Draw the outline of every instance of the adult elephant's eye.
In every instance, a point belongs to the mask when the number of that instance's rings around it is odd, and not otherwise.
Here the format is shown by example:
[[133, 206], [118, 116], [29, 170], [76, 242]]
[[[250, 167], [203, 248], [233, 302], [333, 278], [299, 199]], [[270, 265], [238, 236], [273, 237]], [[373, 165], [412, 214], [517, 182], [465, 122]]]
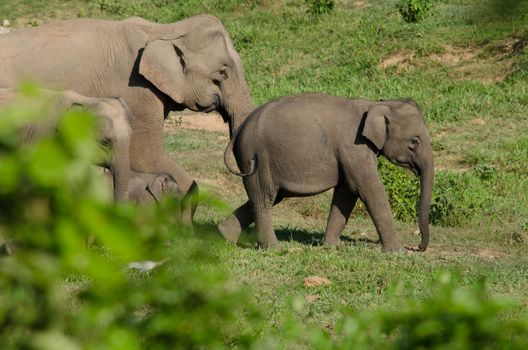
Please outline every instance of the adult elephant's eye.
[[220, 82], [227, 79], [228, 77], [228, 69], [229, 69], [227, 65], [224, 65], [214, 73], [212, 79], [216, 82]]

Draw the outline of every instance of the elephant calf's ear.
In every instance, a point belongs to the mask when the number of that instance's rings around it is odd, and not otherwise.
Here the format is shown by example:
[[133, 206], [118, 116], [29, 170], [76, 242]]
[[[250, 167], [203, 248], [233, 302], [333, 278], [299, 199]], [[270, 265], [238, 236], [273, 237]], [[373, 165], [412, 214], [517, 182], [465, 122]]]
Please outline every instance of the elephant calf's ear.
[[184, 76], [182, 62], [183, 58], [178, 55], [174, 46], [170, 41], [159, 39], [148, 43], [144, 49], [140, 62], [139, 69], [139, 73], [142, 75], [161, 91], [172, 98], [176, 102], [180, 104], [184, 103]]
[[386, 139], [387, 135], [387, 125], [386, 116], [390, 114], [390, 109], [388, 106], [378, 105], [374, 105], [370, 107], [366, 117], [365, 118], [363, 130], [362, 135], [372, 142], [378, 150], [382, 150], [384, 146]]

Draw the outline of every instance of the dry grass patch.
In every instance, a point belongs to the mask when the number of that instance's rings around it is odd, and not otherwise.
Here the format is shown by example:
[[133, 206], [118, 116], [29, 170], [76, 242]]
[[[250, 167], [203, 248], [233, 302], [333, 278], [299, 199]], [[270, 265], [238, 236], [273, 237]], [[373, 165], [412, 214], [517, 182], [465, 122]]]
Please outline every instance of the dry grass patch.
[[508, 38], [496, 45], [489, 45], [482, 47], [459, 47], [448, 44], [443, 45], [443, 51], [423, 56], [418, 56], [415, 51], [405, 51], [397, 52], [380, 61], [380, 68], [385, 69], [392, 67], [396, 67], [396, 72], [400, 73], [415, 67], [425, 67], [431, 64], [444, 67], [451, 71], [453, 78], [459, 80], [477, 80], [484, 84], [492, 84], [504, 81], [514, 70], [514, 56], [523, 52], [528, 45], [528, 41], [524, 39], [514, 38]]
[[408, 52], [407, 50], [403, 52], [399, 52], [392, 55], [382, 60], [380, 63], [381, 68], [386, 69], [391, 66], [396, 66], [398, 72], [402, 71], [410, 66], [415, 57], [415, 51]]

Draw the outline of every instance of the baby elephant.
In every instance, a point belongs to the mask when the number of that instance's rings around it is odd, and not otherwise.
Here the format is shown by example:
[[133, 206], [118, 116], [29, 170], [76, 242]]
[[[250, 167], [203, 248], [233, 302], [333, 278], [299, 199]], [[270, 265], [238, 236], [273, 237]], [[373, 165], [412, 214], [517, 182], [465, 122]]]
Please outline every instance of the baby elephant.
[[[113, 174], [114, 190], [114, 199], [126, 202], [128, 198], [128, 186], [130, 166], [129, 148], [131, 136], [131, 125], [132, 115], [126, 103], [120, 98], [92, 98], [84, 96], [70, 90], [59, 92], [47, 90], [43, 90], [44, 94], [54, 98], [54, 114], [57, 118], [44, 119], [27, 126], [22, 132], [22, 140], [28, 144], [41, 137], [54, 132], [60, 122], [60, 118], [67, 110], [76, 105], [86, 107], [92, 110], [100, 119], [98, 132], [101, 143], [108, 144], [112, 147], [111, 159], [105, 165], [109, 167]], [[16, 90], [11, 88], [0, 89], [0, 106], [12, 102], [17, 95]]]
[[[336, 245], [358, 197], [364, 202], [376, 228], [385, 252], [405, 251], [396, 235], [390, 205], [377, 169], [377, 156], [382, 155], [393, 163], [409, 169], [420, 178], [421, 186], [419, 204], [419, 225], [422, 237], [419, 249], [426, 250], [429, 238], [429, 209], [431, 201], [434, 169], [431, 140], [418, 105], [412, 100], [373, 101], [362, 99], [347, 99], [321, 94], [306, 94], [297, 96], [284, 97], [266, 104], [253, 111], [237, 131], [225, 151], [224, 158], [226, 165], [231, 172], [243, 177], [244, 184], [249, 200], [217, 226], [225, 239], [236, 243], [242, 229], [256, 221], [259, 245], [264, 248], [278, 244], [272, 225], [272, 207], [286, 197], [310, 196], [334, 188], [332, 202], [324, 239], [325, 244]], [[238, 173], [228, 161], [232, 151], [239, 167], [243, 173]]]
[[[142, 203], [159, 202], [164, 195], [171, 195], [178, 198], [178, 187], [174, 179], [169, 174], [161, 173], [157, 173], [139, 172], [130, 170], [130, 175], [128, 191], [130, 201], [141, 204]], [[107, 172], [104, 175], [112, 185], [112, 175]]]

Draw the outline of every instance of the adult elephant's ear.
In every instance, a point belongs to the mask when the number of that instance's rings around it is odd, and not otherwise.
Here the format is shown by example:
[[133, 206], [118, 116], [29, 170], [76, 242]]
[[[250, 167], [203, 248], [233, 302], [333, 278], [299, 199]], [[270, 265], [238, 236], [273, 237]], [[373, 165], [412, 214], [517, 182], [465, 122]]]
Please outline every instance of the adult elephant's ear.
[[372, 142], [378, 150], [382, 150], [384, 146], [387, 136], [387, 117], [391, 112], [389, 106], [379, 105], [372, 105], [369, 109], [364, 121], [364, 126], [362, 131], [362, 135]]
[[184, 60], [183, 53], [170, 41], [162, 39], [158, 39], [148, 43], [144, 49], [140, 62], [139, 69], [139, 73], [142, 75], [161, 91], [172, 98], [176, 102], [180, 104], [184, 103]]

